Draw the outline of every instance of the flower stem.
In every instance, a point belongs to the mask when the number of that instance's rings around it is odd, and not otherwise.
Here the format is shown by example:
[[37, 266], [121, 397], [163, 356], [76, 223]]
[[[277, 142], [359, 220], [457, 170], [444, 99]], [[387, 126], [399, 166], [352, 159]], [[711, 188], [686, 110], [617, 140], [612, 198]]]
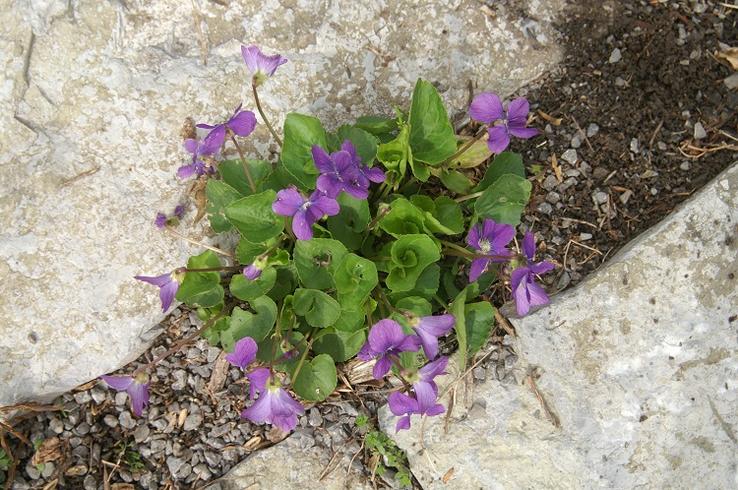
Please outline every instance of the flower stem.
[[201, 268], [183, 268], [185, 272], [216, 272], [236, 270], [242, 267], [239, 265], [237, 266], [225, 266], [221, 267]]
[[451, 249], [444, 252], [448, 255], [462, 257], [473, 259], [479, 258], [492, 259], [510, 260], [513, 257], [505, 255], [498, 255], [480, 254], [472, 252], [453, 243], [446, 241], [442, 240], [440, 241], [447, 249]]
[[263, 120], [268, 129], [280, 147], [283, 145], [282, 141], [272, 126], [265, 114], [263, 110], [258, 96], [257, 85], [254, 83], [252, 83], [252, 88], [255, 102], [257, 109]]
[[478, 132], [472, 139], [468, 141], [460, 148], [443, 162], [442, 162], [441, 166], [445, 166], [452, 162], [465, 152], [477, 141], [482, 138], [485, 133], [486, 128], [482, 127]]
[[190, 238], [186, 236], [181, 234], [170, 227], [168, 225], [164, 230], [172, 235], [188, 242], [192, 244], [200, 246], [219, 254], [231, 258], [235, 256], [231, 253], [223, 250], [216, 247], [210, 246], [199, 241]]
[[475, 193], [460, 197], [455, 199], [455, 202], [460, 203], [468, 200], [473, 199], [480, 197], [483, 193], [483, 191], [480, 191]]
[[245, 158], [244, 153], [242, 149], [236, 140], [235, 135], [231, 134], [231, 139], [239, 154], [245, 174], [247, 178], [250, 187], [253, 193], [257, 193], [257, 188], [251, 174], [249, 166]]
[[[312, 345], [312, 339], [307, 344], [305, 349], [292, 376], [291, 383], [293, 387], [299, 375], [305, 361], [308, 353]], [[306, 338], [307, 339], [312, 334], [312, 330]]]

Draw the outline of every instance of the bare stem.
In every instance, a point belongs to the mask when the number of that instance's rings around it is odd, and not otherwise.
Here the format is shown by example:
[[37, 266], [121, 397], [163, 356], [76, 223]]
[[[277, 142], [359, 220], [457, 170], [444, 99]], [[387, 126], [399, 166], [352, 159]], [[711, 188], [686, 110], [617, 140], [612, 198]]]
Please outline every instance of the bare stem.
[[447, 165], [456, 159], [461, 155], [466, 152], [469, 148], [485, 134], [486, 128], [482, 127], [478, 132], [472, 139], [468, 141], [452, 155], [445, 160], [441, 165], [443, 166]]
[[190, 238], [186, 236], [181, 234], [170, 227], [166, 226], [165, 231], [173, 235], [174, 236], [193, 244], [200, 246], [219, 254], [231, 258], [235, 256], [231, 253], [223, 250], [216, 247], [210, 246], [199, 241]]
[[245, 158], [244, 153], [242, 149], [238, 143], [234, 135], [232, 133], [231, 139], [239, 154], [245, 174], [247, 178], [250, 187], [253, 193], [257, 193], [257, 189], [255, 183], [251, 174], [249, 166]]
[[238, 265], [239, 266], [225, 266], [221, 267], [201, 268], [183, 268], [185, 272], [216, 272], [236, 270], [242, 266]]
[[269, 121], [264, 112], [262, 108], [258, 94], [256, 83], [252, 83], [252, 87], [254, 98], [255, 103], [258, 111], [262, 118], [265, 124], [275, 140], [279, 144], [280, 148], [283, 144], [281, 139], [276, 132]]

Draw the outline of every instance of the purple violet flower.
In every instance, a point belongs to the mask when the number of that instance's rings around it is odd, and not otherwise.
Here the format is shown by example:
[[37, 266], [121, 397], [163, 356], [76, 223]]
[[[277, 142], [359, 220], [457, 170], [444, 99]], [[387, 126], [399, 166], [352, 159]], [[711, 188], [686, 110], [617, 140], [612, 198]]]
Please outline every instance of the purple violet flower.
[[241, 412], [241, 416], [257, 424], [270, 423], [285, 432], [291, 432], [297, 424], [297, 416], [304, 413], [304, 407], [288, 394], [274, 377], [264, 378], [262, 369], [268, 372], [267, 368], [260, 368], [258, 377], [251, 380], [252, 386], [258, 383], [264, 383], [257, 387], [259, 395], [255, 403]]
[[255, 85], [261, 85], [266, 79], [274, 74], [277, 68], [288, 61], [288, 60], [279, 54], [271, 55], [265, 55], [256, 45], [251, 45], [247, 47], [242, 45], [241, 50], [242, 56], [247, 67], [252, 74], [252, 80]]
[[250, 280], [254, 280], [260, 277], [262, 272], [262, 269], [256, 266], [255, 263], [251, 263], [243, 271], [243, 275]]
[[343, 190], [356, 199], [366, 199], [368, 195], [369, 181], [359, 170], [350, 153], [343, 150], [335, 152], [330, 155], [320, 147], [315, 144], [312, 148], [312, 154], [315, 165], [321, 174], [317, 179], [316, 188], [332, 198], [336, 198]]
[[194, 175], [199, 176], [209, 173], [214, 173], [215, 169], [203, 161], [202, 156], [211, 156], [218, 152], [225, 136], [225, 127], [211, 131], [203, 140], [188, 139], [184, 141], [184, 146], [185, 150], [192, 155], [192, 163], [178, 168], [177, 176], [182, 179], [188, 178]]
[[255, 114], [251, 111], [245, 110], [241, 110], [243, 104], [239, 104], [230, 118], [224, 123], [216, 125], [210, 125], [202, 123], [195, 126], [199, 128], [211, 130], [208, 136], [212, 133], [215, 140], [213, 144], [217, 144], [217, 148], [221, 147], [227, 135], [228, 129], [237, 136], [245, 137], [252, 133], [256, 125], [256, 119]]
[[369, 167], [366, 165], [362, 164], [361, 158], [359, 157], [355, 147], [350, 140], [345, 140], [341, 146], [341, 150], [346, 151], [352, 156], [352, 160], [359, 170], [362, 175], [371, 182], [378, 183], [384, 182], [386, 177], [383, 171], [378, 167]]
[[247, 336], [236, 342], [233, 352], [232, 352], [224, 357], [230, 364], [243, 370], [251, 363], [255, 360], [258, 349], [257, 345], [253, 338]]
[[166, 226], [167, 222], [167, 217], [164, 213], [158, 212], [155, 219], [154, 223], [155, 225], [158, 229], [162, 229]]
[[551, 270], [555, 267], [551, 262], [545, 261], [533, 263], [535, 252], [535, 240], [534, 236], [531, 232], [527, 232], [524, 237], [522, 249], [526, 259], [526, 265], [515, 268], [511, 275], [511, 286], [516, 306], [516, 309], [519, 316], [524, 316], [534, 307], [541, 306], [549, 303], [549, 298], [545, 291], [540, 285], [535, 282], [536, 275], [541, 275]]
[[400, 417], [396, 424], [396, 432], [409, 429], [411, 425], [411, 415], [418, 412], [418, 403], [416, 399], [410, 396], [400, 392], [393, 392], [388, 397], [388, 404], [391, 412], [396, 416]]
[[176, 271], [164, 274], [157, 276], [134, 276], [135, 279], [157, 286], [161, 289], [159, 293], [162, 306], [162, 311], [168, 310], [174, 299], [180, 285], [184, 277], [184, 273]]
[[[528, 139], [537, 135], [539, 131], [534, 128], [527, 128], [527, 119], [529, 111], [529, 102], [524, 98], [517, 98], [510, 102], [505, 112], [501, 100], [495, 93], [483, 92], [475, 97], [470, 106], [469, 113], [472, 119], [489, 125], [488, 132], [488, 146], [491, 153], [499, 154], [507, 148], [510, 142], [510, 135], [523, 139]], [[501, 121], [499, 125], [492, 125], [497, 121]]]
[[[496, 223], [493, 219], [485, 219], [483, 223], [472, 226], [466, 239], [467, 244], [472, 248], [486, 255], [511, 256], [510, 251], [505, 247], [513, 240], [516, 231], [512, 225]], [[505, 259], [489, 258], [480, 257], [472, 261], [469, 274], [469, 281], [474, 283], [488, 268], [491, 262], [501, 262]]]
[[414, 335], [408, 335], [404, 333], [401, 326], [395, 321], [388, 319], [383, 319], [374, 324], [369, 332], [368, 339], [360, 351], [357, 356], [362, 360], [367, 361], [377, 357], [377, 361], [373, 369], [373, 375], [375, 379], [381, 379], [388, 373], [392, 365], [393, 361], [401, 352], [412, 351], [417, 351], [420, 345], [420, 341], [418, 337]]
[[126, 391], [129, 397], [132, 410], [135, 415], [140, 417], [144, 409], [148, 406], [149, 400], [149, 377], [144, 373], [139, 373], [135, 378], [131, 376], [112, 376], [104, 375], [100, 377], [108, 386], [118, 391]]
[[394, 392], [388, 396], [389, 407], [392, 413], [399, 417], [396, 426], [396, 432], [411, 428], [411, 414], [432, 416], [439, 415], [445, 411], [445, 407], [437, 402], [438, 388], [434, 380], [437, 376], [445, 374], [448, 358], [444, 356], [428, 363], [415, 374], [415, 380], [413, 384], [413, 396], [398, 392]]
[[292, 230], [296, 237], [301, 240], [310, 240], [313, 236], [312, 225], [324, 216], [333, 216], [339, 213], [340, 208], [336, 200], [319, 191], [313, 192], [308, 200], [294, 187], [289, 187], [278, 192], [276, 199], [273, 203], [272, 208], [275, 213], [282, 216], [293, 217], [292, 226]]
[[409, 320], [410, 325], [415, 331], [419, 339], [426, 356], [430, 360], [435, 359], [438, 354], [438, 338], [447, 334], [453, 328], [455, 321], [454, 315], [449, 314], [435, 316], [413, 317]]
[[183, 218], [186, 211], [186, 207], [184, 204], [180, 204], [175, 207], [173, 214], [176, 218], [181, 219]]

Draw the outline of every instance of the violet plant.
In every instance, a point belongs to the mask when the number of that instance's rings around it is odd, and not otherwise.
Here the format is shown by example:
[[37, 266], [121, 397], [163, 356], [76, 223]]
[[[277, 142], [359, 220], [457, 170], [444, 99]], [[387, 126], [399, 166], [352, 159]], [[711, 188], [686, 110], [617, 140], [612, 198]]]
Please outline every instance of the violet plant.
[[[528, 101], [516, 98], [505, 109], [498, 95], [482, 92], [471, 102], [470, 117], [483, 124], [473, 138], [456, 136], [438, 92], [430, 82], [418, 79], [408, 110], [397, 109], [394, 117], [364, 116], [331, 132], [315, 116], [287, 113], [281, 138], [265, 115], [257, 91], [287, 60], [279, 55], [265, 56], [256, 45], [241, 48], [251, 78], [255, 107], [281, 151], [277, 162], [248, 158], [238, 139], [250, 136], [257, 124], [256, 115], [239, 104], [228, 120], [196, 124], [203, 134], [183, 141], [190, 160], [176, 172], [181, 179], [197, 178], [207, 196], [206, 210], [212, 231], [239, 237], [234, 251], [211, 248], [190, 258], [186, 266], [135, 278], [158, 287], [163, 310], [168, 310], [175, 299], [195, 309], [204, 326], [196, 333], [227, 352], [226, 360], [243, 371], [250, 389], [242, 416], [257, 424], [268, 423], [288, 432], [294, 428], [305, 403], [324, 401], [337, 388], [337, 365], [355, 357], [374, 363], [373, 374], [377, 380], [392, 376], [401, 380], [388, 398], [390, 410], [398, 417], [397, 430], [410, 428], [412, 415], [437, 415], [444, 412], [435, 378], [445, 373], [449, 357], [440, 355], [442, 339], [455, 334], [461, 367], [485, 344], [495, 322], [495, 308], [488, 299], [492, 287], [514, 301], [521, 316], [549, 301], [536, 277], [554, 268], [550, 262], [534, 262], [535, 244], [533, 234], [523, 229], [522, 251], [514, 248], [517, 224], [532, 192], [520, 155], [505, 151], [512, 137], [531, 138], [538, 131], [527, 127]], [[177, 343], [163, 355], [126, 377], [102, 377], [112, 388], [129, 392], [135, 414], [140, 415], [148, 402], [148, 368], [196, 337], [192, 336]], [[186, 239], [175, 230], [185, 209], [180, 204], [171, 217], [159, 212], [154, 224]], [[481, 180], [472, 169], [490, 161]], [[231, 143], [241, 158], [224, 158]]]

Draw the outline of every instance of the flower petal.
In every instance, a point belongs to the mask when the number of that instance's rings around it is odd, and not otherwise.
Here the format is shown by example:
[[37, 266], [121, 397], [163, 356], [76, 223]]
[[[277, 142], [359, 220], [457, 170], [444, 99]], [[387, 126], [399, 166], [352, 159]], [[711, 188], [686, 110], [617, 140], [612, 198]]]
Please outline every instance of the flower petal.
[[531, 280], [528, 285], [527, 290], [530, 305], [532, 307], [545, 305], [549, 303], [549, 298], [543, 287], [533, 280]]
[[162, 287], [167, 284], [173, 280], [171, 273], [168, 273], [157, 276], [139, 276], [141, 275], [134, 276], [135, 279], [160, 287]]
[[487, 270], [490, 260], [485, 258], [477, 258], [472, 261], [471, 266], [469, 272], [469, 282], [474, 282]]
[[527, 119], [529, 111], [529, 102], [524, 98], [517, 98], [510, 102], [507, 111], [508, 127], [524, 128], [527, 124]]
[[378, 358], [373, 368], [373, 377], [378, 380], [383, 378], [390, 370], [392, 365], [391, 359], [387, 356], [384, 355]]
[[256, 45], [251, 45], [247, 47], [242, 45], [241, 48], [242, 57], [247, 67], [252, 74], [257, 72], [259, 68], [257, 62], [258, 54], [260, 54], [260, 50]]
[[180, 167], [177, 172], [177, 177], [181, 179], [186, 179], [192, 176], [196, 173], [196, 167], [194, 164], [191, 164]]
[[409, 414], [407, 415], [399, 418], [396, 424], [396, 432], [399, 432], [401, 430], [406, 430], [410, 428], [411, 426], [411, 415]]
[[321, 174], [326, 174], [335, 173], [336, 169], [334, 163], [331, 158], [328, 154], [323, 148], [318, 145], [313, 145], [311, 149], [312, 156], [315, 166]]
[[365, 177], [372, 182], [377, 183], [385, 182], [386, 176], [383, 170], [377, 166], [373, 167], [362, 166], [361, 169], [362, 172]]
[[307, 216], [307, 212], [302, 210], [298, 210], [293, 217], [292, 226], [292, 230], [297, 239], [302, 240], [310, 240], [313, 236], [312, 225], [314, 221], [311, 222], [310, 218]]
[[261, 368], [257, 368], [246, 374], [246, 377], [249, 381], [250, 398], [254, 399], [256, 394], [265, 391], [266, 384], [271, 375], [269, 368], [263, 367]]
[[226, 129], [225, 125], [221, 124], [212, 129], [203, 139], [200, 144], [197, 151], [198, 155], [211, 155], [217, 153], [223, 145], [226, 134]]
[[535, 128], [521, 128], [509, 126], [509, 133], [514, 136], [518, 138], [525, 139], [529, 139], [538, 135], [541, 132]]
[[341, 150], [347, 152], [351, 157], [353, 163], [357, 166], [361, 164], [361, 159], [358, 155], [356, 149], [351, 140], [345, 139], [341, 145]]
[[246, 278], [250, 280], [254, 280], [260, 277], [262, 273], [262, 269], [256, 267], [253, 263], [250, 264], [244, 269], [243, 274]]
[[445, 335], [451, 330], [455, 322], [454, 316], [450, 314], [445, 314], [441, 315], [429, 316], [421, 317], [420, 320], [419, 327], [425, 331], [437, 337]]
[[227, 127], [237, 135], [243, 137], [247, 136], [252, 133], [256, 125], [256, 119], [255, 114], [251, 111], [240, 111], [227, 122]]
[[469, 247], [479, 250], [480, 248], [479, 244], [480, 234], [480, 225], [473, 225], [470, 229], [468, 234], [466, 238], [466, 242]]
[[167, 311], [170, 307], [175, 298], [177, 292], [180, 285], [178, 281], [171, 280], [170, 282], [160, 288], [159, 294], [162, 307], [162, 311]]
[[364, 344], [360, 350], [357, 355], [358, 358], [364, 361], [368, 361], [374, 358], [377, 354], [373, 352], [370, 345], [368, 341], [364, 343]]
[[319, 210], [321, 218], [324, 215], [332, 216], [337, 215], [340, 211], [340, 206], [335, 199], [322, 193], [315, 192], [311, 195], [310, 199], [313, 204], [311, 207]]
[[415, 412], [418, 408], [418, 404], [416, 400], [408, 395], [398, 391], [394, 391], [389, 395], [387, 399], [390, 410], [394, 415], [399, 416]]
[[265, 392], [260, 396], [252, 406], [247, 408], [241, 412], [241, 417], [247, 419], [256, 424], [264, 424], [271, 415], [271, 393]]
[[416, 333], [419, 339], [426, 357], [430, 360], [435, 359], [438, 354], [438, 337], [419, 326], [416, 329]]
[[257, 345], [253, 338], [247, 336], [241, 339], [235, 344], [233, 352], [225, 356], [225, 359], [232, 365], [238, 367], [243, 370], [252, 362], [255, 360], [258, 349]]
[[133, 382], [133, 378], [130, 376], [114, 376], [104, 375], [99, 377], [110, 387], [118, 391], [122, 391], [127, 389]]
[[128, 392], [133, 413], [137, 416], [141, 416], [144, 409], [148, 406], [149, 398], [148, 383], [142, 384], [134, 382], [125, 390]]
[[525, 233], [522, 243], [522, 249], [524, 253], [528, 260], [533, 260], [535, 253], [535, 241], [534, 234], [529, 231]]
[[469, 112], [471, 118], [477, 121], [489, 124], [503, 117], [504, 112], [501, 100], [496, 94], [489, 92], [482, 92], [475, 97], [470, 105]]
[[398, 346], [404, 340], [405, 336], [401, 326], [396, 322], [390, 319], [383, 319], [373, 325], [368, 335], [368, 341], [373, 351], [377, 353], [383, 353]]
[[422, 381], [428, 382], [432, 382], [434, 378], [440, 375], [446, 374], [445, 371], [449, 360], [448, 356], [442, 356], [433, 361], [429, 362], [418, 371]]
[[491, 152], [495, 154], [498, 154], [504, 151], [509, 145], [509, 135], [506, 126], [495, 126], [488, 129], [488, 147]]
[[198, 143], [196, 139], [189, 138], [184, 141], [183, 145], [186, 151], [191, 154], [195, 154], [197, 150], [198, 146]]
[[546, 273], [554, 269], [555, 265], [548, 261], [543, 261], [529, 266], [531, 271], [532, 272], [537, 275], [541, 275]]
[[288, 187], [288, 188], [280, 190], [277, 194], [276, 198], [272, 205], [272, 208], [275, 213], [282, 216], [293, 216], [305, 202], [305, 198], [293, 187]]
[[[529, 270], [525, 268], [526, 273], [522, 279], [518, 279], [517, 285], [513, 287], [513, 296], [515, 303], [517, 312], [519, 316], [524, 316], [530, 311], [530, 301], [528, 293], [528, 285], [529, 281], [527, 272]], [[511, 284], [515, 277], [515, 272], [517, 272], [521, 269], [516, 269], [513, 273], [511, 280]]]

